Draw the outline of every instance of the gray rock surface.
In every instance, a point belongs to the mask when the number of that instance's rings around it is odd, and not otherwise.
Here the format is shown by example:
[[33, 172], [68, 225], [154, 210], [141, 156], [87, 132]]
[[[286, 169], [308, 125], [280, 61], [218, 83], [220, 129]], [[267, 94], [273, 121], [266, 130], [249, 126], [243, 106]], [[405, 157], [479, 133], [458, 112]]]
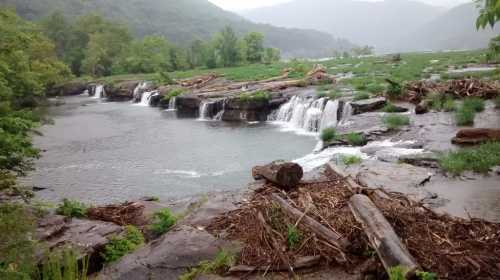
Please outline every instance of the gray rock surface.
[[353, 109], [353, 114], [358, 115], [356, 114], [361, 114], [369, 112], [377, 111], [385, 106], [387, 102], [386, 98], [382, 97], [378, 97], [380, 98], [374, 98], [362, 100], [351, 102], [351, 105]]

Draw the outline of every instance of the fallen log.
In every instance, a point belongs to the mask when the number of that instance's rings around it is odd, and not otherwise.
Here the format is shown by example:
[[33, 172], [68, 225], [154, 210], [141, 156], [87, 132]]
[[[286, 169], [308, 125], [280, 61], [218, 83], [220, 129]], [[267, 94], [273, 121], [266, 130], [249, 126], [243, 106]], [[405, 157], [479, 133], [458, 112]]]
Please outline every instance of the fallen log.
[[484, 143], [490, 141], [500, 141], [500, 129], [476, 128], [471, 128], [469, 129], [464, 129], [460, 130], [452, 140], [452, 144], [479, 144]]
[[296, 219], [301, 219], [301, 223], [318, 236], [322, 238], [326, 241], [340, 250], [342, 256], [340, 258], [336, 258], [337, 261], [342, 262], [346, 261], [344, 254], [342, 252], [346, 252], [350, 245], [349, 241], [341, 236], [337, 233], [329, 229], [318, 222], [301, 211], [295, 208], [277, 194], [272, 194], [271, 197], [282, 209], [286, 213]]
[[387, 272], [389, 273], [390, 269], [399, 266], [404, 268], [407, 272], [407, 278], [411, 277], [419, 267], [419, 266], [399, 238], [390, 224], [373, 202], [365, 195], [358, 194], [352, 196], [349, 202], [349, 206], [357, 221], [361, 223], [372, 247], [376, 250], [378, 256]]
[[[277, 272], [282, 271], [286, 271], [290, 268], [284, 265], [281, 265], [277, 267], [265, 266], [257, 266], [238, 265], [230, 268], [229, 273], [251, 272], [260, 271], [272, 271]], [[299, 269], [310, 268], [318, 265], [321, 259], [321, 256], [308, 256], [304, 257], [301, 257], [293, 262], [292, 267], [295, 269]]]
[[257, 166], [252, 169], [252, 174], [253, 178], [257, 180], [263, 178], [277, 185], [287, 191], [293, 188], [298, 185], [303, 176], [303, 170], [301, 166], [295, 163], [282, 161], [276, 161], [264, 166]]

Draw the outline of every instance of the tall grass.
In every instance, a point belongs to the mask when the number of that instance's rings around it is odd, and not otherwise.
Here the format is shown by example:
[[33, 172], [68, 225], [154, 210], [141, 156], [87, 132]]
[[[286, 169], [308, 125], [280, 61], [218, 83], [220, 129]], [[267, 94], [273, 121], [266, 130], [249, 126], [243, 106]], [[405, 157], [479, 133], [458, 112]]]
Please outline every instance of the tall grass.
[[446, 154], [439, 161], [441, 167], [446, 171], [454, 175], [459, 175], [465, 171], [472, 171], [482, 173], [488, 172], [491, 168], [500, 164], [500, 142], [492, 142], [490, 143], [483, 144], [475, 148], [468, 148]]

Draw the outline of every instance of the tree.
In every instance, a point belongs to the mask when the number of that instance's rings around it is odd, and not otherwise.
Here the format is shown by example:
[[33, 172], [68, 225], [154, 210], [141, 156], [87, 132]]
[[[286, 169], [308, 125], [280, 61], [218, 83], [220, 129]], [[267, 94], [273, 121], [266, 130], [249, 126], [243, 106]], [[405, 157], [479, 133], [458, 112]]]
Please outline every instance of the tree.
[[477, 0], [477, 3], [482, 6], [479, 17], [478, 18], [476, 24], [477, 28], [485, 28], [488, 24], [492, 27], [500, 20], [500, 0]]
[[373, 53], [374, 48], [370, 46], [365, 46], [361, 47], [356, 47], [351, 50], [354, 56], [372, 55]]
[[216, 50], [222, 66], [226, 67], [235, 66], [240, 60], [238, 44], [238, 38], [235, 32], [230, 26], [227, 26], [216, 36], [214, 45]]
[[196, 40], [191, 43], [191, 44], [188, 50], [187, 55], [188, 62], [190, 67], [193, 68], [203, 65], [205, 61], [205, 50], [207, 46], [206, 45], [202, 40]]
[[163, 72], [168, 71], [172, 68], [170, 64], [170, 53], [171, 45], [164, 36], [147, 36], [140, 40], [134, 41], [131, 45], [122, 55], [115, 64], [113, 72], [116, 73], [146, 73]]
[[266, 48], [263, 56], [262, 62], [266, 64], [271, 64], [275, 62], [277, 62], [281, 59], [280, 50], [275, 48]]
[[256, 32], [251, 32], [244, 37], [244, 40], [246, 48], [246, 60], [251, 63], [257, 63], [261, 62], [263, 57], [264, 51], [264, 38], [263, 34]]

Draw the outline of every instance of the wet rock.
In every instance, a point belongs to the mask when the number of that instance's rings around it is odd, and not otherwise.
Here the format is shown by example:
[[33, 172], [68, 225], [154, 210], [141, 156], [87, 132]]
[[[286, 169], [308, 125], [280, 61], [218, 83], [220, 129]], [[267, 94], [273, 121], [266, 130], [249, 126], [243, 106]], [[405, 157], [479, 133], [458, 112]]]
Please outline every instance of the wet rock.
[[397, 141], [393, 142], [389, 140], [388, 140], [380, 142], [372, 143], [371, 143], [361, 148], [361, 152], [362, 152], [369, 155], [374, 155], [379, 151], [392, 148], [397, 149], [420, 149], [423, 147], [423, 143], [419, 141]]
[[460, 145], [467, 144], [473, 144], [471, 145], [483, 143], [490, 141], [500, 141], [500, 129], [476, 128], [472, 128], [470, 129], [463, 129], [458, 132], [456, 136], [452, 139], [452, 143]]
[[224, 113], [222, 115], [222, 120], [225, 121], [266, 121], [268, 115], [271, 111], [271, 107], [268, 100], [263, 100], [259, 99], [255, 100], [243, 100], [237, 97], [235, 98], [230, 98], [225, 101]]
[[375, 152], [375, 156], [380, 160], [386, 162], [395, 162], [395, 163], [399, 162], [401, 157], [405, 155], [408, 156], [415, 156], [420, 154], [424, 151], [423, 150], [417, 149], [397, 148], [391, 147], [390, 148], [386, 148], [379, 150]]
[[123, 81], [125, 82], [120, 82], [112, 84], [109, 84], [105, 85], [104, 89], [106, 93], [106, 98], [110, 101], [128, 101], [133, 99], [134, 97], [134, 90], [140, 82], [141, 81]]
[[422, 167], [426, 167], [435, 168], [439, 167], [439, 158], [435, 153], [429, 152], [425, 152], [419, 154], [401, 155], [399, 158], [399, 162], [405, 163], [416, 166]]
[[415, 113], [418, 114], [424, 114], [428, 112], [429, 112], [430, 102], [427, 100], [422, 100], [415, 108]]
[[56, 96], [71, 96], [78, 95], [82, 94], [86, 89], [87, 91], [88, 82], [82, 81], [71, 81], [73, 82], [68, 82], [63, 84], [57, 85], [53, 87], [47, 91], [47, 96], [51, 97]]
[[199, 113], [199, 108], [202, 101], [197, 95], [193, 94], [183, 94], [185, 95], [178, 96], [176, 99], [176, 105], [178, 112], [179, 116], [184, 117], [198, 117]]
[[135, 252], [122, 258], [121, 260], [105, 268], [96, 278], [99, 279], [117, 279], [152, 280], [157, 279], [168, 280], [172, 280], [176, 279], [190, 268], [197, 265], [204, 260], [212, 260], [219, 251], [223, 248], [233, 251], [237, 250], [234, 245], [226, 241], [217, 239], [206, 231], [197, 229], [193, 227], [184, 225], [173, 230], [159, 239], [151, 243], [146, 245]]
[[351, 105], [353, 109], [353, 114], [358, 115], [356, 114], [361, 114], [369, 112], [377, 111], [385, 106], [387, 102], [386, 98], [380, 97], [378, 98], [374, 98], [363, 100], [355, 101], [351, 103]]

